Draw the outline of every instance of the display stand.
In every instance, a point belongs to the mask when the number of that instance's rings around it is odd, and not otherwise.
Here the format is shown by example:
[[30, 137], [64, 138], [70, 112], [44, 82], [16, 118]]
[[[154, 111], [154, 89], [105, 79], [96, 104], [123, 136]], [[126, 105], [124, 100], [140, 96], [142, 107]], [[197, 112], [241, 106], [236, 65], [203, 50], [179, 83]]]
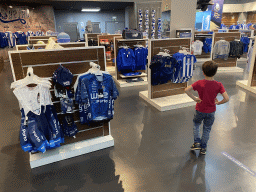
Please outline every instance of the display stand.
[[[99, 45], [104, 46], [100, 44], [101, 40], [106, 39], [110, 42], [108, 43], [113, 42], [114, 45], [114, 37], [122, 37], [122, 35], [120, 34], [111, 34], [109, 35], [98, 35], [98, 45], [101, 46]], [[107, 71], [110, 70], [109, 72], [115, 71], [115, 63], [113, 61], [114, 55], [114, 51], [115, 50], [111, 51], [111, 58], [109, 61], [107, 58]]]
[[[85, 42], [77, 42], [73, 43], [60, 43], [58, 44], [64, 48], [74, 48], [81, 47], [85, 47]], [[27, 50], [28, 45], [16, 45], [16, 49], [17, 51], [22, 50]], [[45, 49], [46, 45], [44, 44], [34, 44], [33, 47], [34, 45], [34, 49], [41, 49], [39, 48]]]
[[28, 44], [35, 44], [39, 41], [43, 41], [46, 45], [47, 44], [50, 37], [58, 38], [56, 37], [58, 36], [29, 36], [28, 39]]
[[[32, 66], [34, 73], [40, 77], [52, 77], [53, 72], [58, 68], [60, 64], [69, 69], [74, 76], [72, 86], [73, 86], [79, 74], [84, 73], [90, 69], [89, 62], [94, 62], [100, 65], [101, 69], [105, 70], [106, 66], [105, 49], [102, 45], [96, 47], [70, 48], [58, 50], [43, 50], [43, 49], [24, 51], [15, 51], [9, 52], [9, 56], [13, 75], [14, 81], [24, 78], [29, 66]], [[59, 148], [48, 150], [43, 154], [40, 153], [30, 154], [30, 162], [31, 168], [37, 167], [55, 162], [105, 148], [114, 146], [114, 141], [110, 131], [110, 123], [94, 123], [90, 125], [81, 125], [80, 122], [78, 106], [75, 104], [74, 120], [79, 131], [74, 138], [72, 137], [65, 137], [65, 143]], [[59, 100], [55, 98], [53, 88], [51, 90], [54, 106], [58, 114], [58, 118], [62, 123], [63, 116], [61, 112]]]
[[[124, 39], [121, 37], [114, 37], [114, 49], [115, 67], [115, 76], [113, 76], [113, 78], [119, 87], [132, 87], [136, 86], [147, 85], [148, 83], [147, 77], [146, 70], [140, 70], [138, 71], [143, 73], [142, 74], [138, 76], [134, 76], [126, 77], [121, 74], [118, 70], [116, 60], [117, 55], [119, 46], [126, 45], [133, 49], [135, 45], [137, 45], [139, 44], [144, 46], [145, 47], [148, 40], [149, 39]], [[134, 78], [136, 77], [140, 77], [145, 81], [135, 82], [126, 82], [128, 78], [129, 79]]]
[[[240, 80], [236, 82], [237, 85], [251, 92], [256, 94], [256, 46], [254, 46], [253, 51], [253, 52], [250, 65], [250, 69], [249, 76], [248, 80]], [[255, 39], [256, 41], [256, 38]]]
[[[156, 86], [151, 85], [151, 69], [148, 67], [148, 91], [143, 91], [139, 93], [140, 97], [150, 104], [152, 105], [160, 111], [164, 111], [176, 109], [190, 106], [194, 106], [196, 103], [190, 97], [185, 94], [185, 88], [187, 87], [187, 83], [172, 83], [170, 80], [167, 84], [155, 85]], [[171, 39], [157, 40], [149, 40], [149, 46], [148, 65], [149, 67], [153, 56], [159, 53], [161, 49], [168, 49], [171, 55], [179, 51], [181, 47], [185, 47], [191, 50], [191, 38], [172, 38]]]
[[[228, 58], [227, 60], [221, 59], [215, 59], [212, 61], [216, 62], [219, 67], [218, 68], [218, 72], [243, 72], [244, 70], [244, 69], [237, 67], [237, 58], [233, 58], [229, 57]], [[241, 39], [241, 33], [239, 32], [228, 32], [226, 33], [214, 33], [213, 36], [213, 40], [212, 49], [213, 50], [215, 43], [220, 40], [225, 40], [229, 42], [233, 41], [236, 39]], [[212, 50], [211, 58], [212, 60], [213, 58], [213, 52]]]
[[98, 35], [103, 35], [100, 33], [85, 33], [84, 36], [85, 36], [85, 40], [86, 46], [88, 46], [88, 42], [91, 38], [92, 39], [97, 42], [98, 45]]
[[[199, 40], [203, 42], [205, 42], [203, 41], [207, 38], [212, 38], [213, 34], [209, 34], [210, 31], [196, 31], [194, 37], [194, 41]], [[203, 50], [201, 55], [196, 55], [196, 56], [198, 62], [203, 62], [208, 60], [211, 59], [211, 52], [205, 53]]]
[[[255, 36], [254, 35], [254, 30], [241, 30], [243, 29], [239, 30], [239, 32], [240, 32], [242, 37], [245, 36], [249, 38], [250, 38], [250, 42], [248, 46], [248, 51], [250, 49], [252, 45], [252, 41], [251, 37]], [[239, 59], [237, 60], [240, 61], [244, 61], [242, 62], [247, 61], [248, 57], [247, 59], [247, 53], [243, 53], [245, 54]]]

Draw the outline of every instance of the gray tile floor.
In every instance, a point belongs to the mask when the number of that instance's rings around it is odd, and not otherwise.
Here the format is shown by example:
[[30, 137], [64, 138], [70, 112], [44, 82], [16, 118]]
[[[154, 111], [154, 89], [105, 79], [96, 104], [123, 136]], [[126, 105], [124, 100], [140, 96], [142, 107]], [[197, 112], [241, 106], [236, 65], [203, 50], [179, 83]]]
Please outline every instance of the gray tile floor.
[[[29, 164], [29, 156], [21, 150], [18, 142], [17, 128], [20, 122], [20, 115], [17, 101], [10, 89], [10, 84], [12, 80], [11, 70], [8, 62], [0, 75], [0, 159], [0, 192], [31, 192], [35, 191], [58, 192], [122, 192], [174, 192], [179, 191], [208, 192], [256, 192], [256, 173], [255, 155], [256, 149], [256, 95], [242, 89], [236, 86], [236, 80], [247, 79], [248, 73], [227, 73], [217, 74], [215, 79], [223, 83], [230, 97], [229, 103], [217, 107], [216, 119], [211, 132], [206, 156], [199, 156], [190, 152], [189, 148], [193, 142], [192, 123], [194, 107], [185, 108], [164, 112], [160, 112], [139, 98], [139, 91], [147, 90], [147, 86], [120, 89], [120, 96], [115, 103], [115, 116], [111, 123], [112, 136], [115, 140], [115, 147], [99, 151], [31, 170]], [[249, 169], [242, 168], [221, 153], [226, 152]], [[198, 64], [192, 82], [202, 78], [202, 73]], [[239, 63], [240, 67], [245, 68], [245, 63]]]

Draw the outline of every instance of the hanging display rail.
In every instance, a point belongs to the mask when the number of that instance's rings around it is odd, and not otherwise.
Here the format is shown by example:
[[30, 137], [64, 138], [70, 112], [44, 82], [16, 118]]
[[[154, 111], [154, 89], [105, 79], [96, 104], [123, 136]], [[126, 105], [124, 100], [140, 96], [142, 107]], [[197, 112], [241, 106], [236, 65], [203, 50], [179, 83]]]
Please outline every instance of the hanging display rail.
[[149, 40], [149, 45], [148, 66], [148, 91], [143, 91], [139, 93], [140, 97], [155, 107], [160, 111], [165, 111], [185, 107], [191, 106], [195, 105], [195, 102], [185, 94], [185, 88], [187, 87], [187, 83], [173, 83], [170, 81], [165, 84], [157, 85], [152, 86], [151, 81], [151, 70], [149, 67], [150, 66], [152, 57], [160, 52], [160, 50], [165, 49], [169, 50], [170, 54], [171, 55], [179, 51], [182, 47], [188, 48], [190, 53], [191, 49], [191, 38], [169, 38], [171, 39], [157, 40]]
[[[219, 67], [218, 70], [218, 72], [241, 72], [245, 71], [241, 68], [237, 67], [237, 58], [233, 58], [229, 57], [228, 58], [227, 60], [221, 59], [214, 59], [213, 61], [217, 63]], [[236, 40], [241, 39], [241, 34], [240, 32], [236, 32], [218, 33], [218, 32], [213, 34], [212, 49], [211, 59], [213, 59], [213, 51], [215, 43], [220, 40], [224, 40], [230, 42]]]
[[[115, 67], [115, 74], [114, 79], [118, 86], [119, 85], [121, 87], [126, 87], [135, 86], [146, 85], [148, 84], [147, 77], [147, 71], [145, 70], [140, 70], [138, 71], [143, 73], [142, 74], [137, 76], [127, 77], [123, 76], [118, 70], [117, 65], [116, 58], [118, 54], [118, 50], [120, 46], [126, 45], [130, 48], [133, 49], [135, 45], [137, 45], [139, 44], [145, 47], [146, 47], [148, 39], [124, 39], [121, 37], [114, 37], [114, 49]], [[137, 77], [142, 77], [144, 81], [138, 82], [133, 82], [127, 83], [126, 80], [128, 78], [134, 78]]]
[[[24, 51], [13, 51], [9, 52], [10, 62], [14, 81], [24, 78], [29, 66], [32, 66], [34, 73], [40, 77], [52, 77], [53, 72], [58, 68], [60, 64], [69, 69], [74, 76], [73, 81], [73, 86], [79, 74], [84, 73], [90, 69], [89, 62], [94, 62], [100, 65], [101, 69], [103, 72], [106, 68], [105, 47], [101, 46], [96, 47], [70, 48], [59, 50], [43, 50], [43, 49]], [[74, 115], [74, 120], [79, 131], [76, 135], [77, 138], [65, 137], [65, 143], [60, 147], [53, 150], [50, 150], [43, 154], [42, 153], [30, 154], [30, 162], [31, 168], [37, 167], [73, 157], [83, 154], [109, 147], [114, 145], [113, 137], [111, 136], [109, 123], [94, 123], [90, 125], [81, 125], [79, 122], [80, 118], [79, 117], [78, 105], [75, 105], [76, 109]], [[60, 123], [63, 118], [60, 107], [59, 100], [54, 98], [53, 87], [50, 90], [52, 95], [54, 106], [56, 109]], [[18, 133], [19, 129], [17, 126], [17, 140], [19, 135]]]

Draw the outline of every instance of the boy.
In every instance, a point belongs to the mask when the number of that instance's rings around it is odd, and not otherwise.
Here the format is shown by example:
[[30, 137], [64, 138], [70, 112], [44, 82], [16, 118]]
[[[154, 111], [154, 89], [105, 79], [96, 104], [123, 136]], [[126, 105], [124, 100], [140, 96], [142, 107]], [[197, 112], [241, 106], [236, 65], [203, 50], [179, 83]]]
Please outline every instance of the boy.
[[[196, 110], [193, 121], [194, 122], [194, 126], [193, 130], [194, 134], [194, 143], [191, 148], [191, 150], [200, 150], [200, 154], [205, 155], [206, 153], [207, 143], [209, 139], [209, 135], [215, 118], [216, 104], [218, 105], [223, 104], [229, 101], [229, 97], [222, 84], [222, 83], [215, 81], [213, 77], [217, 73], [218, 65], [212, 61], [208, 61], [203, 64], [202, 69], [205, 79], [203, 80], [199, 80], [186, 88], [185, 90], [186, 94], [196, 102], [197, 102], [196, 106]], [[217, 97], [218, 93], [221, 93], [223, 97], [223, 101], [218, 101], [216, 97]], [[203, 131], [202, 138], [200, 138], [200, 126], [203, 120]], [[192, 93], [192, 89], [198, 92], [199, 98], [194, 96]]]

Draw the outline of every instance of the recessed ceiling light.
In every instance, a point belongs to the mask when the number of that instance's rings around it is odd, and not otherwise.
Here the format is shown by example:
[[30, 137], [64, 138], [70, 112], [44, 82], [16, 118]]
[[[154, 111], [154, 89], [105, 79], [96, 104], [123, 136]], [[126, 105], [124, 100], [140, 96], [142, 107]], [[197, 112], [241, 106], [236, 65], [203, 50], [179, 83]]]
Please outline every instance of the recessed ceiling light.
[[85, 12], [98, 12], [102, 9], [98, 8], [82, 8], [82, 10], [80, 11]]
[[9, 8], [13, 8], [13, 6], [9, 6]]

